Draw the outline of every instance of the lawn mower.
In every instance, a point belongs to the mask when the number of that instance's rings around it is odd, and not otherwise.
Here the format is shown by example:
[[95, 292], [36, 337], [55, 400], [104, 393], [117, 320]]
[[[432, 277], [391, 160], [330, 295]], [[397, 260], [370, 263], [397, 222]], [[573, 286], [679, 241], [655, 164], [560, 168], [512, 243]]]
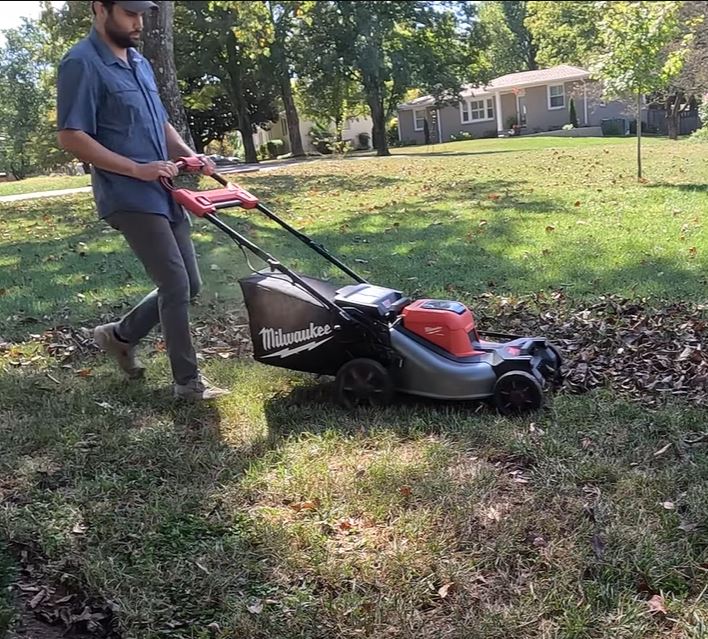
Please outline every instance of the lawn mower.
[[[321, 245], [288, 224], [260, 202], [257, 197], [215, 172], [212, 176], [223, 188], [202, 191], [176, 187], [171, 179], [161, 178], [175, 201], [193, 215], [204, 218], [228, 235], [242, 250], [247, 249], [268, 265], [239, 280], [247, 312], [254, 359], [263, 364], [325, 376], [333, 376], [338, 401], [346, 407], [390, 404], [396, 392], [441, 400], [481, 400], [492, 402], [503, 415], [537, 410], [544, 404], [544, 392], [560, 383], [562, 359], [557, 349], [542, 337], [523, 337], [478, 331], [472, 311], [459, 301], [442, 299], [410, 299], [401, 291], [369, 283]], [[346, 274], [354, 282], [341, 285], [295, 272], [218, 218], [217, 211], [236, 207], [247, 210], [256, 209]], [[199, 157], [183, 157], [176, 163], [181, 172], [202, 172], [203, 164]], [[497, 341], [485, 341], [483, 336]]]

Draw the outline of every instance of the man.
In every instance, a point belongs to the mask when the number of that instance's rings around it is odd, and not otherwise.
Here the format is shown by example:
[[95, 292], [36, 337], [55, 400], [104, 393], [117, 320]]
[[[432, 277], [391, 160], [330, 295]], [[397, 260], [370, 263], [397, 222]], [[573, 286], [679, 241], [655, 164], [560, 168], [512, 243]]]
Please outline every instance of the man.
[[[189, 327], [189, 304], [201, 288], [201, 279], [190, 234], [191, 225], [186, 211], [175, 203], [159, 181], [161, 177], [172, 178], [179, 172], [171, 159], [195, 155], [172, 126], [159, 96], [153, 71], [149, 63], [135, 48], [139, 44], [145, 12], [159, 9], [155, 2], [94, 0], [91, 4], [94, 21], [89, 35], [73, 47], [61, 61], [58, 72], [58, 139], [61, 147], [92, 166], [92, 186], [99, 216], [123, 235], [156, 287], [119, 321], [96, 327], [94, 334], [97, 345], [113, 355], [128, 378], [141, 378], [145, 368], [136, 356], [137, 345], [157, 324], [161, 324], [173, 379], [173, 392], [176, 397], [199, 400], [219, 397], [229, 392], [213, 386], [200, 373]], [[214, 170], [214, 165], [204, 158], [206, 174]]]

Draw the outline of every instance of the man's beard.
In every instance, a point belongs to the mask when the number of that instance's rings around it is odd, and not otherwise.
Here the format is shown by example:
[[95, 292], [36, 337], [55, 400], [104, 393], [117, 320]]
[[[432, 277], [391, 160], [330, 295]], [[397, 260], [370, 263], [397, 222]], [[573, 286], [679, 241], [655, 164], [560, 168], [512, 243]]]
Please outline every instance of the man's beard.
[[127, 32], [117, 28], [109, 16], [105, 24], [105, 30], [107, 35], [116, 46], [125, 49], [138, 46], [140, 42], [140, 32]]

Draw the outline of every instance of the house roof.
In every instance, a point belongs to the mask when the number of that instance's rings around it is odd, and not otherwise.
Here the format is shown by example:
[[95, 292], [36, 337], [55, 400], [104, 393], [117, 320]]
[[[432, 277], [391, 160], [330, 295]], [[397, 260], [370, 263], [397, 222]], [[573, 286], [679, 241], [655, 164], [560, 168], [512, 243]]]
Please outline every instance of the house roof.
[[[586, 79], [590, 77], [590, 73], [584, 69], [569, 65], [558, 65], [551, 68], [520, 72], [501, 76], [492, 80], [486, 85], [467, 85], [462, 88], [461, 95], [466, 98], [479, 96], [492, 95], [497, 92], [519, 88], [545, 84], [552, 82], [559, 82]], [[404, 109], [424, 108], [434, 105], [434, 96], [426, 95], [400, 105], [397, 108]]]

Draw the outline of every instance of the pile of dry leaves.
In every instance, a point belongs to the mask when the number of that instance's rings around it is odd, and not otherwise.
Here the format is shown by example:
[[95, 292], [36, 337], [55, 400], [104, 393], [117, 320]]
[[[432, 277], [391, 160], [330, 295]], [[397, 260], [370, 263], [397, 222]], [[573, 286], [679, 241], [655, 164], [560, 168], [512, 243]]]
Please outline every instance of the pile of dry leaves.
[[595, 304], [580, 308], [560, 292], [514, 298], [485, 296], [475, 310], [480, 330], [493, 330], [528, 336], [538, 335], [548, 337], [560, 350], [564, 358], [565, 390], [578, 393], [602, 386], [606, 386], [631, 399], [655, 407], [668, 396], [685, 398], [696, 405], [708, 405], [708, 345], [706, 338], [708, 323], [708, 306], [681, 302], [659, 307], [605, 295]]
[[[579, 306], [560, 291], [525, 296], [505, 297], [489, 294], [476, 298], [471, 305], [476, 317], [479, 329], [526, 336], [547, 336], [560, 350], [564, 359], [564, 391], [578, 394], [604, 385], [626, 397], [649, 406], [658, 406], [666, 397], [681, 397], [698, 406], [708, 405], [708, 344], [705, 337], [708, 324], [708, 306], [683, 302], [660, 306], [605, 295], [591, 306]], [[28, 366], [46, 356], [68, 368], [74, 368], [97, 351], [89, 330], [69, 327], [60, 327], [31, 337], [43, 345], [43, 353], [22, 354], [10, 344], [0, 342], [0, 352], [11, 366]], [[252, 352], [248, 322], [242, 313], [220, 313], [218, 319], [198, 322], [193, 327], [200, 359], [219, 358], [226, 359], [250, 357]], [[156, 351], [164, 351], [164, 343], [157, 336], [146, 346]], [[77, 372], [87, 371], [79, 366]]]

